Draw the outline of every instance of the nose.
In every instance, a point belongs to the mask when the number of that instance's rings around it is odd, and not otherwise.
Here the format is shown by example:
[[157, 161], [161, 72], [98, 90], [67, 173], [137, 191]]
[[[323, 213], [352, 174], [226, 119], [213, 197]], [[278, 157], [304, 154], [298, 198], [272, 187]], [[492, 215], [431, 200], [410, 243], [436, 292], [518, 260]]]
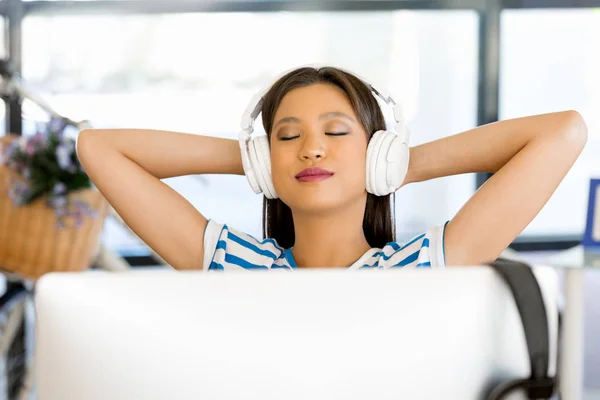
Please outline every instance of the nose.
[[326, 155], [326, 147], [324, 141], [316, 134], [309, 134], [305, 136], [302, 147], [300, 153], [300, 158], [303, 160], [315, 160], [324, 158]]

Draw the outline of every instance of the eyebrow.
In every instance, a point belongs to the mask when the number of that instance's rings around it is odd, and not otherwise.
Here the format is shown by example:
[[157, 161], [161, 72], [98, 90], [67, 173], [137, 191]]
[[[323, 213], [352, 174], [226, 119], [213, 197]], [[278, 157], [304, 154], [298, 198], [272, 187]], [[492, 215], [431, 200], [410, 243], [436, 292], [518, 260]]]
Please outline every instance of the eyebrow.
[[353, 118], [346, 114], [342, 112], [336, 111], [332, 112], [330, 112], [324, 113], [319, 116], [319, 120], [321, 120], [339, 117], [346, 119], [352, 122], [355, 122]]
[[[346, 114], [342, 112], [336, 111], [332, 112], [328, 112], [320, 114], [318, 118], [320, 120], [335, 118], [343, 118], [355, 123], [355, 119]], [[272, 129], [274, 130], [278, 125], [285, 123], [300, 123], [300, 119], [296, 117], [284, 117], [275, 123]]]
[[276, 130], [274, 129], [281, 124], [286, 123], [298, 123], [301, 121], [296, 117], [284, 117], [274, 124], [272, 130]]

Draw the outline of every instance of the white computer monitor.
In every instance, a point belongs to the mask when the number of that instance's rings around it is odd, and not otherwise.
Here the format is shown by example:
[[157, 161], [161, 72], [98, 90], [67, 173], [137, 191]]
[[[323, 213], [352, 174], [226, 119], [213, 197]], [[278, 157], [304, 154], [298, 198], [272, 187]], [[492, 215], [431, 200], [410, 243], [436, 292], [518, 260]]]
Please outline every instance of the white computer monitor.
[[[239, 399], [250, 400], [341, 399], [345, 400], [384, 399], [479, 399], [493, 382], [529, 375], [529, 363], [520, 319], [509, 289], [491, 268], [465, 268], [377, 271], [314, 270], [215, 273], [148, 270], [114, 273], [98, 271], [50, 274], [40, 280], [36, 289], [37, 339], [35, 366], [39, 400], [134, 400]], [[555, 318], [558, 281], [551, 273], [541, 280], [555, 340], [557, 322]]]

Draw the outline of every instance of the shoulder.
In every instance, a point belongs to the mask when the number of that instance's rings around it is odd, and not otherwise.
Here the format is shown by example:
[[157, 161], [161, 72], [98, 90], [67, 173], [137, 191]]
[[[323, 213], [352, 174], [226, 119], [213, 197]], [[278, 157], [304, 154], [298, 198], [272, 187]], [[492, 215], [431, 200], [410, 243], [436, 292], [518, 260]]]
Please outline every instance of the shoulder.
[[384, 269], [398, 267], [426, 267], [441, 268], [445, 267], [444, 240], [444, 233], [447, 222], [443, 224], [432, 228], [423, 233], [416, 235], [409, 240], [404, 242], [389, 242], [381, 249], [377, 249], [369, 260], [360, 267], [363, 268], [380, 268]]
[[212, 219], [208, 221], [204, 236], [204, 251], [203, 270], [238, 270], [261, 269], [291, 269], [293, 261], [289, 259], [287, 250], [280, 247], [274, 239], [264, 239], [260, 240], [251, 235], [246, 234], [224, 224], [218, 223]]

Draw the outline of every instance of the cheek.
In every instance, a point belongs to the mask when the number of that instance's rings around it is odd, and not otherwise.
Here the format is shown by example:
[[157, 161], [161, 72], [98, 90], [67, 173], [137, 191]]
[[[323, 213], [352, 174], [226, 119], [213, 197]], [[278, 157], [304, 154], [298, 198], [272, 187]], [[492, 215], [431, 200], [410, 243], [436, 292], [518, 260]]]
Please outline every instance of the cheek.
[[285, 171], [289, 169], [289, 163], [291, 159], [289, 155], [286, 155], [284, 151], [276, 147], [271, 149], [271, 174], [273, 182], [277, 189], [278, 184], [285, 175]]
[[358, 187], [364, 188], [366, 184], [366, 154], [363, 152], [361, 152], [353, 155], [351, 163], [352, 167], [351, 171], [352, 173], [350, 177], [348, 177], [352, 179], [352, 183]]
[[356, 143], [350, 143], [338, 149], [339, 151], [337, 159], [339, 167], [343, 170], [343, 177], [340, 182], [348, 192], [346, 193], [365, 190], [366, 184], [366, 144], [354, 142]]
[[361, 142], [355, 143], [350, 144], [343, 149], [341, 154], [347, 167], [353, 169], [354, 171], [361, 170], [366, 171], [366, 154], [367, 150], [366, 143]]

